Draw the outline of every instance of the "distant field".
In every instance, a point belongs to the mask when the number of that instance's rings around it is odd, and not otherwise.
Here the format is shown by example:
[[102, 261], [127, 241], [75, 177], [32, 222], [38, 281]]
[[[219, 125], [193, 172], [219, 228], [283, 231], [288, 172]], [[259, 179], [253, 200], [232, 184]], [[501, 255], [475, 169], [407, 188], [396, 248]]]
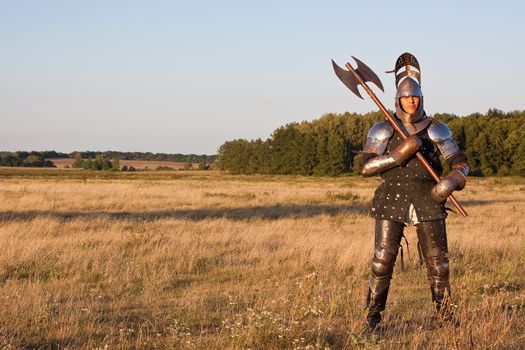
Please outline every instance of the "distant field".
[[[138, 170], [150, 169], [153, 170], [157, 169], [159, 167], [168, 167], [177, 170], [185, 168], [186, 164], [191, 164], [194, 169], [198, 168], [199, 163], [169, 162], [171, 161], [150, 161], [128, 160], [119, 160], [121, 166], [131, 166]], [[74, 161], [73, 159], [69, 158], [51, 158], [46, 160], [52, 161], [54, 165], [58, 168], [65, 168], [66, 166], [71, 167]]]
[[382, 335], [375, 336], [360, 335], [365, 315], [363, 307], [373, 243], [373, 220], [365, 215], [378, 180], [353, 177], [327, 178], [272, 176], [232, 176], [210, 171], [120, 173], [51, 169], [2, 169], [0, 176], [0, 345], [7, 349], [332, 349], [523, 349], [525, 335], [525, 178], [470, 178], [466, 189], [456, 195], [470, 213], [467, 219], [451, 214], [448, 221], [453, 297], [461, 327], [436, 327], [424, 268], [418, 267], [415, 228], [407, 229], [411, 257], [405, 251], [406, 272], [396, 268]]

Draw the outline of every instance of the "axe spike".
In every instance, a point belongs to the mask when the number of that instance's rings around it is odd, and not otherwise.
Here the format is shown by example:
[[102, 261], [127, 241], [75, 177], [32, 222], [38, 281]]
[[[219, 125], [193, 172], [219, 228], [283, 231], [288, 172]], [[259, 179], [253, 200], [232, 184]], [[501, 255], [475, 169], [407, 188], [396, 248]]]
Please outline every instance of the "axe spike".
[[335, 63], [333, 59], [332, 58], [332, 63], [335, 73], [337, 76], [343, 83], [346, 86], [356, 95], [360, 98], [363, 99], [358, 89], [359, 82], [353, 73], [347, 70], [345, 70], [340, 67]]
[[368, 67], [368, 66], [358, 59], [356, 57], [352, 56], [352, 58], [356, 61], [357, 65], [357, 69], [356, 70], [361, 76], [365, 82], [370, 82], [375, 84], [380, 90], [384, 92], [384, 89], [381, 81], [374, 71]]
[[[336, 64], [332, 58], [332, 64], [335, 72], [337, 76], [343, 83], [346, 86], [356, 95], [360, 98], [363, 99], [359, 91], [358, 86], [363, 85], [363, 88], [367, 89], [368, 88], [362, 84], [366, 84], [367, 81], [372, 83], [376, 85], [380, 90], [384, 92], [384, 89], [382, 83], [379, 78], [368, 66], [358, 59], [353, 56], [351, 57], [357, 62], [357, 68], [355, 69], [348, 63], [345, 65], [348, 70], [343, 69]], [[363, 81], [359, 81], [360, 78]]]

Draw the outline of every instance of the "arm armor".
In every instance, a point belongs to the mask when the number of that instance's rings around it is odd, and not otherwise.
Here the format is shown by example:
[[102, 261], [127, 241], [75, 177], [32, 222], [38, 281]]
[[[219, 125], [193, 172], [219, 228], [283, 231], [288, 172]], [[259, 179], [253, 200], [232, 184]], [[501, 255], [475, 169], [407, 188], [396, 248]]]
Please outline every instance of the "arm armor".
[[470, 170], [470, 169], [469, 165], [465, 162], [460, 162], [462, 163], [457, 163], [453, 165], [452, 166], [452, 170], [457, 170], [462, 173], [465, 177], [467, 176]]
[[428, 129], [428, 134], [430, 138], [437, 146], [439, 150], [445, 159], [450, 165], [452, 170], [448, 176], [440, 180], [434, 187], [431, 192], [431, 197], [437, 202], [445, 201], [449, 195], [454, 191], [462, 190], [466, 184], [466, 178], [470, 170], [466, 156], [459, 148], [453, 139], [450, 129], [444, 124], [440, 122], [433, 122]]
[[450, 165], [452, 170], [459, 170], [466, 177], [470, 170], [466, 156], [459, 148], [453, 139], [450, 129], [443, 123], [437, 121], [433, 121], [428, 129], [429, 138], [434, 142], [445, 159]]
[[456, 154], [460, 152], [459, 148], [453, 139], [452, 134], [450, 130], [446, 125], [442, 123], [437, 121], [433, 121], [428, 128], [428, 135], [431, 140], [435, 143], [440, 152], [447, 161]]
[[370, 177], [378, 174], [392, 168], [393, 168], [399, 165], [392, 156], [388, 155], [379, 155], [381, 156], [376, 155], [368, 159], [363, 166], [361, 171], [361, 175], [365, 177]]
[[394, 159], [389, 155], [384, 154], [386, 150], [388, 143], [394, 132], [393, 127], [385, 120], [374, 125], [370, 130], [367, 137], [367, 141], [363, 150], [363, 153], [365, 153], [363, 165], [361, 173], [364, 177], [369, 177], [380, 173], [398, 165]]
[[387, 147], [389, 139], [393, 136], [394, 131], [392, 126], [386, 121], [382, 121], [377, 123], [369, 130], [366, 143], [363, 150], [364, 153], [374, 153], [378, 155], [383, 155]]

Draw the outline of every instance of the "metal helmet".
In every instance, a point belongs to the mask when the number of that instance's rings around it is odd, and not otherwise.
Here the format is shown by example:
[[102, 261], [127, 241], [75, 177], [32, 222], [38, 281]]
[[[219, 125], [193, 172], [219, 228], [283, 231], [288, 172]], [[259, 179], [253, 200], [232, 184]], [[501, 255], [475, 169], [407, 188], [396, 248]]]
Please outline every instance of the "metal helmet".
[[[402, 122], [411, 124], [420, 121], [425, 118], [425, 114], [423, 105], [423, 94], [421, 88], [421, 76], [419, 63], [415, 57], [407, 52], [398, 57], [396, 62], [395, 69], [390, 72], [395, 72], [397, 90], [395, 99], [396, 115]], [[418, 108], [415, 113], [410, 114], [404, 111], [401, 105], [400, 98], [408, 96], [418, 96], [420, 99]]]

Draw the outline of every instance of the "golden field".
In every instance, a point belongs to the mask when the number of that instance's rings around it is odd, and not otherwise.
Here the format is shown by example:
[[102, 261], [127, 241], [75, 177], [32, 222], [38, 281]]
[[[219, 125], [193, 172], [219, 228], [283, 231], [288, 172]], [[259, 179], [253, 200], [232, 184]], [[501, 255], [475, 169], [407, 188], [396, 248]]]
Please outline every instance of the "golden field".
[[451, 213], [447, 221], [451, 262], [452, 294], [460, 327], [436, 325], [424, 268], [418, 265], [415, 228], [405, 230], [410, 246], [410, 260], [405, 247], [405, 272], [396, 266], [382, 334], [360, 335], [365, 316], [364, 303], [373, 244], [373, 220], [366, 216], [367, 208], [379, 179], [258, 176], [232, 176], [211, 172], [98, 173], [82, 171], [0, 169], [0, 301], [0, 345], [7, 349], [415, 349], [525, 349], [525, 178], [470, 178], [466, 189], [456, 195], [470, 215], [465, 219]]

